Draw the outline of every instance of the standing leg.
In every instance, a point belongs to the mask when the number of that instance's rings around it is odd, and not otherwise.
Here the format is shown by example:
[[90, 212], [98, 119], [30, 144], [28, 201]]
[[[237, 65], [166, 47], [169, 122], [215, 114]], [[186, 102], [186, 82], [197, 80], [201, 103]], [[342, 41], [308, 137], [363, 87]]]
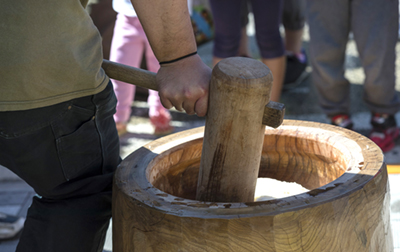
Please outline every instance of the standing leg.
[[[135, 67], [139, 67], [144, 49], [144, 45], [139, 33], [134, 24], [138, 17], [128, 17], [118, 13], [116, 24], [115, 26], [113, 39], [111, 47], [110, 60], [113, 61]], [[116, 113], [114, 116], [119, 133], [122, 134], [126, 131], [126, 125], [129, 120], [131, 113], [131, 107], [134, 97], [135, 91], [135, 87], [134, 85], [115, 80], [112, 80], [114, 86], [114, 90], [118, 100]]]
[[331, 117], [340, 114], [349, 114], [350, 106], [350, 98], [349, 93], [350, 89], [350, 85], [344, 74], [344, 70], [345, 53], [350, 27], [350, 17], [349, 0], [338, 0], [334, 1], [328, 0], [307, 0], [307, 16], [310, 32], [310, 60], [313, 69], [312, 74], [312, 79], [318, 93], [320, 106], [325, 113]]
[[352, 9], [351, 8], [352, 15], [351, 24], [353, 28], [354, 37], [360, 57], [366, 76], [364, 86], [364, 100], [371, 111], [378, 113], [383, 113], [394, 114], [400, 109], [400, 101], [395, 89], [395, 64], [396, 54], [395, 47], [397, 42], [398, 18], [398, 1], [387, 1], [383, 2], [378, 0], [362, 1], [364, 0], [356, 0], [351, 3]]
[[305, 24], [305, 7], [306, 3], [305, 0], [284, 0], [284, 4], [282, 18], [282, 23], [284, 27], [285, 31], [285, 35], [286, 65], [286, 69], [283, 89], [290, 89], [295, 87], [301, 83], [308, 75], [308, 72], [306, 71], [307, 63], [307, 58], [304, 50], [302, 47], [304, 26]]
[[282, 19], [282, 23], [284, 27], [285, 31], [285, 48], [286, 50], [296, 54], [300, 54], [302, 49], [302, 41], [303, 33], [305, 22], [305, 4], [306, 4], [305, 0], [283, 0], [284, 4], [283, 6]]
[[248, 0], [244, 0], [241, 4], [241, 18], [240, 16], [241, 22], [241, 36], [240, 43], [237, 55], [243, 57], [251, 57], [251, 55], [249, 51], [248, 45], [247, 26], [249, 21], [248, 17], [249, 13], [249, 4]]
[[105, 90], [98, 94], [76, 99], [48, 107], [24, 111], [0, 112], [0, 163], [11, 170], [33, 187], [39, 196], [34, 197], [33, 202], [28, 211], [27, 217], [17, 250], [19, 252], [33, 251], [54, 252], [68, 252], [72, 251], [83, 252], [102, 252], [106, 233], [111, 215], [111, 191], [113, 174], [120, 161], [118, 137], [113, 117], [116, 101], [111, 82]]
[[282, 38], [279, 31], [283, 5], [283, 0], [271, 0], [267, 1], [261, 0], [251, 0], [255, 21], [255, 26], [257, 42], [262, 58], [262, 62], [269, 67], [273, 75], [273, 83], [270, 100], [278, 102], [281, 94], [286, 64], [286, 58], [284, 54], [284, 47]]
[[394, 114], [399, 111], [400, 105], [400, 101], [395, 89], [395, 61], [396, 53], [395, 48], [398, 38], [397, 34], [398, 28], [398, 1], [388, 1], [382, 2], [378, 0], [364, 1], [360, 0], [352, 1], [352, 17], [351, 22], [355, 39], [361, 60], [366, 76], [364, 86], [364, 100], [368, 107], [372, 113], [371, 122], [373, 128], [369, 137], [373, 141], [385, 152], [391, 150], [395, 145], [395, 139], [399, 136], [399, 131]]
[[210, 4], [214, 20], [215, 29], [215, 33], [213, 53], [213, 65], [215, 65], [221, 60], [228, 57], [232, 57], [237, 56], [241, 37], [241, 10], [242, 0], [210, 0]]
[[286, 58], [285, 56], [281, 56], [281, 57], [269, 59], [265, 58], [262, 59], [262, 62], [269, 67], [273, 75], [273, 85], [272, 87], [270, 100], [272, 101], [279, 102], [281, 95], [284, 77], [284, 75], [286, 67]]

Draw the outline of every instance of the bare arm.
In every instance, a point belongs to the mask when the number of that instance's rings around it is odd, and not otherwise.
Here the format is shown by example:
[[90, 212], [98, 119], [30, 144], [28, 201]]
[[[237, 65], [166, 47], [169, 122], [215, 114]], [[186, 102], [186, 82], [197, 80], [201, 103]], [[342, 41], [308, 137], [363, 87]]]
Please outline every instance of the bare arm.
[[[196, 51], [197, 49], [187, 5], [187, 0], [131, 0], [143, 26], [152, 48], [157, 58], [160, 62], [173, 60]], [[163, 105], [167, 108], [174, 106], [179, 110], [185, 110], [187, 114], [192, 114], [196, 113], [200, 116], [204, 116], [207, 111], [209, 82], [211, 74], [211, 69], [203, 63], [201, 59], [198, 55], [194, 55], [176, 62], [167, 64], [163, 64], [157, 74], [157, 81], [159, 88], [159, 92]]]

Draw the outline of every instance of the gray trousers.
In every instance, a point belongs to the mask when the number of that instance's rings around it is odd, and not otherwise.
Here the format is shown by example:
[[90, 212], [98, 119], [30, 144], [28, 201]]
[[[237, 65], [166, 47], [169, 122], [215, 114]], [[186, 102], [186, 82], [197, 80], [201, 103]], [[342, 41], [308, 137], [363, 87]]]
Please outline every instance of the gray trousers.
[[398, 33], [398, 0], [307, 0], [306, 13], [310, 31], [310, 61], [313, 69], [312, 79], [319, 95], [319, 102], [324, 112], [329, 116], [350, 112], [350, 84], [344, 75], [345, 50], [348, 41], [349, 31], [353, 32], [354, 37], [365, 74], [364, 93], [363, 99], [371, 112], [395, 114], [399, 110], [400, 102], [395, 90], [395, 49]]

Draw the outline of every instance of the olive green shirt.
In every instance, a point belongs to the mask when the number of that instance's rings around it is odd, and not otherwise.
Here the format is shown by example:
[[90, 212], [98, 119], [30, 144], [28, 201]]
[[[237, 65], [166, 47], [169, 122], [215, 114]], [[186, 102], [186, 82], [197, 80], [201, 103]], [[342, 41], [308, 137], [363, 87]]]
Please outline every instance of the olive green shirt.
[[98, 93], [105, 88], [109, 80], [101, 67], [102, 60], [101, 37], [85, 9], [88, 0], [63, 0], [59, 1], [51, 0], [2, 0], [0, 10], [0, 111], [7, 111], [24, 110], [48, 106], [73, 99]]

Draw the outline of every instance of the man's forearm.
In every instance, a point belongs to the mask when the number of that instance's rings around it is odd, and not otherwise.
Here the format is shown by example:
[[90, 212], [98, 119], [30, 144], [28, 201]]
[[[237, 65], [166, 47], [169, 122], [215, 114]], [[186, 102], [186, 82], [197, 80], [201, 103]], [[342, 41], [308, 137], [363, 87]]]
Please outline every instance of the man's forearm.
[[159, 61], [167, 61], [175, 59], [196, 51], [197, 48], [192, 28], [187, 4], [187, 0], [131, 0], [152, 47], [154, 53]]
[[197, 113], [200, 116], [205, 116], [208, 108], [208, 95], [209, 83], [211, 76], [211, 70], [201, 59], [199, 55], [190, 55], [198, 49], [197, 48], [191, 23], [187, 4], [187, 0], [131, 0], [148, 38], [153, 51], [159, 62], [165, 62], [158, 71], [156, 77], [160, 99], [164, 107], [169, 109], [173, 107], [180, 111], [185, 111], [189, 114]]

